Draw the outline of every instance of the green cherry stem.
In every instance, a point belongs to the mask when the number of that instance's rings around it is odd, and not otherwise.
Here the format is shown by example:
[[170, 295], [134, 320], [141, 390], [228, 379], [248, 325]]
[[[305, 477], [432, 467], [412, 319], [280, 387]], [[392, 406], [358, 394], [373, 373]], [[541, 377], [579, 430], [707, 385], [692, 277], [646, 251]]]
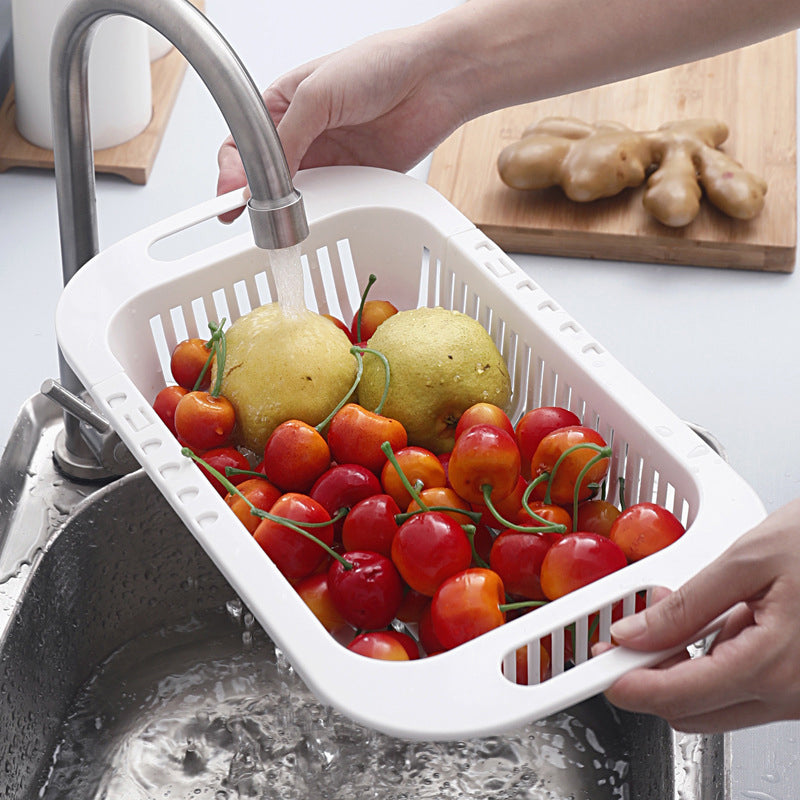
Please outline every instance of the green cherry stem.
[[[345, 569], [351, 569], [352, 565], [342, 556], [317, 537], [291, 520], [286, 518], [271, 514], [255, 507], [232, 482], [216, 469], [210, 465], [185, 446], [181, 451], [182, 455], [193, 460], [200, 465], [219, 481], [229, 493], [235, 494], [243, 499], [250, 509], [250, 513], [262, 518], [278, 523], [289, 529], [301, 534], [321, 547], [332, 557], [339, 561]], [[307, 527], [323, 527], [333, 524], [337, 517], [322, 523], [307, 523]]]
[[[321, 522], [302, 522], [303, 529], [310, 528], [323, 528], [334, 524], [345, 517], [349, 510], [347, 507], [343, 507], [336, 511], [330, 520]], [[252, 514], [262, 519], [268, 519], [279, 523], [286, 522], [292, 523], [292, 520], [272, 514], [256, 507], [249, 503]], [[244, 498], [246, 502], [248, 498]]]
[[[574, 445], [564, 450], [556, 461], [550, 474], [545, 495], [544, 501], [547, 505], [551, 503], [551, 489], [554, 478], [559, 468], [564, 461], [571, 453], [581, 449], [588, 449], [593, 450], [598, 453], [605, 453], [604, 457], [609, 457], [611, 453], [610, 447], [587, 442], [583, 442]], [[581, 486], [578, 481], [577, 486]]]
[[[338, 510], [330, 520], [322, 522], [306, 522], [302, 523], [302, 527], [290, 520], [270, 513], [249, 504], [251, 508], [251, 513], [260, 518], [283, 524], [306, 535], [306, 528], [321, 528], [329, 526], [344, 518], [348, 512], [349, 508], [342, 508]], [[309, 535], [312, 539], [325, 549], [330, 549], [324, 543]]]
[[[443, 505], [434, 505], [429, 507], [425, 510], [434, 511], [440, 511], [446, 513], [451, 513], [462, 515], [470, 519], [474, 525], [479, 523], [481, 518], [481, 513]], [[395, 515], [395, 520], [398, 525], [403, 523], [412, 516], [422, 513], [423, 509], [418, 509], [413, 511], [405, 512]]]
[[503, 527], [520, 532], [532, 532], [537, 533], [550, 532], [563, 533], [567, 530], [564, 525], [551, 522], [536, 514], [528, 508], [525, 508], [526, 512], [542, 523], [540, 526], [525, 526], [514, 523], [504, 518], [494, 505], [491, 496], [492, 486], [488, 484], [484, 484], [481, 488], [482, 489], [484, 502], [490, 512]]
[[[535, 488], [542, 483], [549, 481], [550, 473], [545, 472], [538, 476], [528, 484], [523, 494], [521, 502], [524, 510], [532, 517], [543, 525], [549, 526], [555, 524], [547, 520], [532, 509], [529, 504], [530, 497]], [[554, 531], [557, 532], [565, 532], [565, 526], [557, 526], [564, 529], [564, 531]]]
[[412, 486], [397, 460], [389, 442], [385, 441], [380, 448], [397, 472], [403, 485], [422, 511], [429, 511], [430, 509], [421, 498], [415, 486]]
[[382, 414], [388, 395], [390, 383], [390, 366], [387, 357], [381, 352], [373, 348], [354, 346], [351, 350], [358, 350], [361, 354], [366, 353], [372, 354], [379, 358], [382, 362], [384, 369], [385, 376], [383, 393], [377, 406], [372, 412], [376, 414]]
[[376, 275], [370, 274], [366, 285], [362, 294], [357, 314], [357, 326], [356, 330], [357, 340], [359, 343], [361, 340], [362, 321], [364, 306], [366, 302], [368, 294], [372, 286], [377, 280]]
[[212, 322], [209, 323], [209, 328], [211, 332], [211, 336], [204, 344], [205, 349], [210, 352], [203, 366], [193, 387], [193, 391], [199, 390], [208, 371], [218, 351], [217, 343], [221, 336], [223, 336], [221, 329], [225, 322], [225, 317], [218, 326]]
[[193, 391], [198, 391], [202, 384], [213, 360], [216, 353], [216, 347], [212, 344], [212, 340], [210, 340], [203, 345], [210, 351], [208, 356], [203, 366], [193, 387]]
[[363, 373], [363, 361], [359, 347], [351, 346], [350, 351], [356, 359], [357, 365], [357, 370], [355, 379], [352, 385], [348, 391], [326, 418], [315, 427], [316, 431], [321, 434], [329, 424], [333, 418], [344, 406], [349, 401], [359, 384]]
[[469, 541], [473, 559], [478, 566], [487, 569], [491, 568], [481, 556], [480, 556], [476, 549], [475, 540], [476, 529], [475, 525], [465, 524], [462, 527]]
[[245, 475], [250, 477], [264, 479], [262, 480], [267, 480], [266, 476], [264, 473], [253, 470], [247, 470], [229, 466], [225, 466], [225, 476], [229, 478], [235, 476]]
[[[305, 528], [286, 518], [271, 514], [262, 510], [251, 507], [251, 512], [260, 518], [272, 521], [298, 533], [317, 544], [333, 558], [340, 562], [346, 570], [352, 569], [352, 564], [329, 546]], [[324, 527], [332, 524], [336, 521], [335, 517], [330, 520], [322, 523], [303, 523], [308, 527]]]
[[591, 468], [602, 460], [611, 456], [611, 448], [607, 446], [600, 448], [595, 456], [586, 463], [576, 479], [573, 497], [573, 531], [577, 531], [577, 526], [578, 508], [580, 500], [580, 489], [582, 481]]
[[227, 340], [222, 328], [223, 320], [215, 334], [219, 334], [216, 342], [217, 356], [217, 361], [216, 380], [211, 392], [212, 396], [218, 397], [221, 391], [222, 382], [225, 368], [227, 351]]
[[625, 494], [625, 479], [623, 475], [618, 478], [619, 490], [619, 502], [620, 510], [623, 511], [626, 509]]
[[499, 605], [499, 609], [504, 612], [516, 610], [540, 607], [547, 604], [549, 601], [543, 601], [529, 600], [527, 601], [520, 601], [507, 603]]

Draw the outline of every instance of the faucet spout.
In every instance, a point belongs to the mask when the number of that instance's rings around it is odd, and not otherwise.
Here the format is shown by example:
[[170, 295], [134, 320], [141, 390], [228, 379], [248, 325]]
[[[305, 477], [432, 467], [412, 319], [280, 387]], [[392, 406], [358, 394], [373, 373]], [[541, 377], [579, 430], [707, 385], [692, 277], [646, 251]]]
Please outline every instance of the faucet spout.
[[73, 0], [62, 15], [54, 34], [50, 65], [54, 134], [54, 155], [64, 277], [66, 283], [77, 270], [98, 252], [94, 167], [88, 108], [88, 62], [91, 40], [101, 19], [117, 13], [134, 17], [153, 27], [174, 44], [204, 81], [227, 123], [241, 155], [251, 194], [248, 206], [256, 246], [267, 249], [286, 248], [303, 240], [309, 233], [301, 196], [293, 185], [277, 133], [259, 91], [241, 61], [210, 21], [189, 0]]
[[[280, 140], [259, 91], [236, 54], [210, 21], [189, 0], [72, 0], [56, 26], [51, 53], [50, 67], [54, 138], [54, 161], [64, 284], [99, 251], [96, 208], [94, 162], [88, 108], [88, 64], [91, 42], [100, 20], [110, 15], [129, 15], [151, 26], [176, 46], [206, 84], [229, 127], [241, 155], [251, 194], [248, 208], [256, 246], [266, 249], [287, 248], [305, 239], [309, 230], [301, 196], [293, 185]], [[74, 461], [84, 476], [93, 457], [81, 439], [77, 419], [65, 414], [65, 453], [58, 460], [67, 471]], [[60, 360], [61, 382], [66, 390], [79, 394], [84, 388], [61, 356]]]

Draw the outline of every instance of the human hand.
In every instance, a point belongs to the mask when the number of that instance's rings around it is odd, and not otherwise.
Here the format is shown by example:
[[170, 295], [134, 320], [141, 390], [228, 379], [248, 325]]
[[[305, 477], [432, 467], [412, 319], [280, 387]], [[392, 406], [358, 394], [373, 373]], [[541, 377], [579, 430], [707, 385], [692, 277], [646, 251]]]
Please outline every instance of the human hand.
[[[374, 35], [338, 52], [312, 61], [285, 74], [264, 91], [264, 100], [277, 128], [292, 176], [298, 169], [327, 165], [360, 165], [377, 166], [404, 172], [415, 165], [467, 117], [457, 88], [449, 92], [443, 50], [432, 45], [430, 37], [419, 26]], [[217, 193], [221, 194], [246, 185], [245, 173], [233, 139], [228, 137], [218, 153], [219, 172]], [[238, 216], [238, 210], [220, 217], [226, 222]]]
[[[612, 640], [631, 649], [650, 651], [670, 648], [692, 639], [698, 631], [725, 611], [732, 610], [706, 656], [691, 659], [683, 654], [655, 667], [633, 670], [616, 681], [605, 694], [612, 703], [628, 710], [663, 716], [675, 729], [690, 732], [718, 732], [785, 719], [800, 718], [800, 512], [800, 499], [778, 510], [732, 545], [725, 553], [672, 594], [665, 590], [650, 608], [611, 625]], [[595, 646], [594, 655], [611, 646], [607, 644]]]
[[[292, 176], [301, 167], [341, 164], [371, 165], [407, 172], [460, 124], [496, 109], [584, 89], [732, 49], [797, 28], [800, 12], [796, 0], [749, 0], [735, 4], [727, 0], [707, 0], [677, 13], [674, 2], [643, 4], [638, 0], [608, 0], [603, 21], [585, 13], [581, 4], [557, 2], [530, 3], [526, 0], [469, 0], [419, 25], [378, 34], [286, 73], [264, 92], [265, 102], [277, 126]], [[219, 152], [218, 194], [245, 186], [245, 175], [233, 141], [228, 138]], [[221, 216], [230, 222], [240, 211]]]

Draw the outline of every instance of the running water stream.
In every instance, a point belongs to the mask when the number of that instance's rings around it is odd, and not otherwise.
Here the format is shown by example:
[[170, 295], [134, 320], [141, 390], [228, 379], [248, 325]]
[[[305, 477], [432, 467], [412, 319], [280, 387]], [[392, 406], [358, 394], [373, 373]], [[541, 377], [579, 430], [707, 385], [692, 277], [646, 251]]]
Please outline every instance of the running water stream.
[[277, 292], [277, 302], [285, 314], [294, 315], [306, 308], [304, 297], [304, 286], [299, 244], [285, 248], [268, 251], [270, 265]]
[[606, 752], [600, 730], [595, 730], [570, 713], [560, 713], [511, 735], [454, 743], [409, 742], [388, 737], [362, 727], [317, 702], [237, 599], [224, 610], [135, 638], [105, 661], [79, 692], [63, 726], [48, 777], [38, 796], [45, 800], [156, 800], [237, 800], [242, 797], [263, 800], [427, 800], [609, 800], [628, 797], [628, 761]]

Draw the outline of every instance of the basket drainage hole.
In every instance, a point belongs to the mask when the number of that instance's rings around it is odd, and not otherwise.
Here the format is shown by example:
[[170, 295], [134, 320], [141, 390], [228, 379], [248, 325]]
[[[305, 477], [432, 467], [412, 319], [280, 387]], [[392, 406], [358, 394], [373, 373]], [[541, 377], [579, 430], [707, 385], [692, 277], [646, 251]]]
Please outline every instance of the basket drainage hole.
[[164, 479], [169, 480], [177, 475], [180, 471], [180, 467], [176, 462], [166, 464], [159, 468], [159, 473]]
[[106, 398], [106, 403], [110, 408], [114, 408], [123, 405], [127, 402], [128, 398], [127, 394], [123, 392], [116, 392]]
[[199, 489], [196, 487], [187, 487], [176, 492], [178, 497], [182, 503], [186, 504], [190, 502], [196, 498], [199, 494]]
[[163, 441], [159, 439], [149, 439], [141, 444], [141, 448], [144, 453], [149, 455], [159, 450], [163, 445]]
[[205, 529], [210, 527], [216, 523], [218, 519], [218, 516], [216, 512], [207, 512], [196, 517], [196, 521], [200, 527]]

